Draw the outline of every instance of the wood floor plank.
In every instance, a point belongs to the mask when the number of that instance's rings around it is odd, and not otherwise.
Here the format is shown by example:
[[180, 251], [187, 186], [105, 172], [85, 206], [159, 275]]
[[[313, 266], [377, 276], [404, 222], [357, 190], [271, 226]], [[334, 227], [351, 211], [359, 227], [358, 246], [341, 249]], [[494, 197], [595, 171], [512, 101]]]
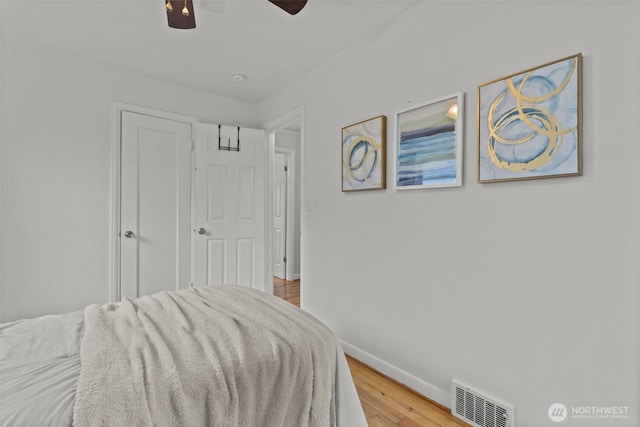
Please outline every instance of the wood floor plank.
[[[409, 412], [413, 411], [412, 407], [401, 399], [402, 395], [388, 395], [383, 390], [368, 383], [357, 380], [358, 384], [356, 387], [361, 400], [366, 399], [372, 402], [376, 402], [377, 407], [384, 411], [385, 414], [391, 414], [397, 423], [403, 418], [405, 418]], [[355, 376], [353, 381], [356, 381]]]
[[396, 425], [403, 427], [422, 427], [426, 425], [426, 419], [425, 422], [421, 422], [414, 420], [409, 417], [406, 417], [399, 421], [400, 422]]
[[365, 417], [370, 426], [374, 424], [380, 425], [397, 426], [399, 421], [389, 418], [388, 414], [385, 414], [384, 411], [377, 407], [376, 406], [375, 402], [371, 403], [365, 400], [361, 400], [362, 407], [365, 414]]
[[365, 402], [368, 406], [376, 408], [377, 412], [384, 414], [386, 418], [390, 419], [396, 424], [406, 417], [407, 410], [404, 408], [399, 408], [393, 404], [390, 403], [381, 397], [379, 391], [366, 388], [359, 385], [356, 387], [360, 400], [364, 407]]
[[[361, 362], [347, 355], [347, 359], [351, 372], [369, 427], [469, 427], [467, 424], [452, 416], [448, 409], [432, 401]], [[285, 281], [274, 277], [274, 295], [284, 299], [299, 307], [300, 303], [300, 280], [292, 281]]]

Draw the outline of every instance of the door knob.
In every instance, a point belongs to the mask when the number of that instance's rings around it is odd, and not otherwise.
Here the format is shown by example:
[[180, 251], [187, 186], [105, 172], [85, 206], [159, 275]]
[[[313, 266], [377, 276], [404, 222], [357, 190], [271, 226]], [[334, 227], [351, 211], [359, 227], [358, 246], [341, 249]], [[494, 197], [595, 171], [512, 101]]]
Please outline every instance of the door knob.
[[206, 232], [207, 231], [203, 228], [199, 228], [197, 231], [200, 235], [204, 235]]
[[132, 238], [134, 235], [135, 234], [131, 231], [129, 230], [125, 232], [124, 235], [127, 238]]

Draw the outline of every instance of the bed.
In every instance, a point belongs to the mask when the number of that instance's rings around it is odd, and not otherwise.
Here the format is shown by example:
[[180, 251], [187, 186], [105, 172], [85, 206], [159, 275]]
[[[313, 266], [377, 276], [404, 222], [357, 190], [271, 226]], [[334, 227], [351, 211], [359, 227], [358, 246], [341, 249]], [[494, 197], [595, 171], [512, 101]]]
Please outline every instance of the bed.
[[217, 426], [240, 427], [367, 426], [343, 351], [334, 334], [324, 325], [306, 312], [276, 297], [243, 286], [225, 285], [171, 291], [109, 304], [88, 306], [82, 311], [22, 320], [0, 325], [0, 420], [2, 426], [122, 426]]

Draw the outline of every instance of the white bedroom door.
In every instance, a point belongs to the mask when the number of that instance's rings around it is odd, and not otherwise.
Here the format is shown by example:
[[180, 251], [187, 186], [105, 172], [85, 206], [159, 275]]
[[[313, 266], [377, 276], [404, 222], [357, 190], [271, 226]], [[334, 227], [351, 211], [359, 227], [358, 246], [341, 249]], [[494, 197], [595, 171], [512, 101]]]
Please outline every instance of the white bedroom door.
[[[196, 150], [194, 237], [194, 285], [238, 284], [264, 290], [265, 251], [265, 134], [263, 130], [204, 124], [197, 124], [196, 129]], [[239, 151], [228, 150], [223, 147], [236, 148], [239, 140]]]
[[191, 124], [122, 110], [121, 123], [120, 265], [120, 297], [136, 297], [161, 291], [189, 287], [191, 279]]
[[274, 157], [274, 225], [273, 236], [274, 240], [273, 257], [273, 272], [274, 276], [284, 280], [286, 279], [286, 257], [287, 203], [287, 158], [285, 154], [275, 152]]

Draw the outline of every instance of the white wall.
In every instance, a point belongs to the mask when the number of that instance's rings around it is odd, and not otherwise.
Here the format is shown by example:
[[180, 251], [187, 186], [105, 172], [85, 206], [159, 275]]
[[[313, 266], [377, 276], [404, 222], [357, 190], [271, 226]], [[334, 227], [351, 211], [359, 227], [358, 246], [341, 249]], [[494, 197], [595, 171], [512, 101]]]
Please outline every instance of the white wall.
[[107, 302], [109, 295], [109, 229], [111, 166], [111, 101], [118, 101], [196, 117], [202, 121], [256, 127], [255, 107], [200, 92], [152, 80], [147, 77], [114, 70], [66, 52], [2, 37], [1, 85], [2, 149], [1, 227], [2, 231], [1, 321], [80, 309], [86, 304]]
[[[300, 210], [301, 168], [300, 160], [301, 156], [300, 145], [301, 137], [300, 132], [285, 130], [280, 130], [275, 133], [275, 148], [284, 148], [295, 151], [295, 163], [294, 168], [295, 174], [292, 178], [295, 182], [295, 205], [294, 209], [295, 213], [294, 224], [294, 246], [288, 255], [287, 253], [288, 261], [293, 263], [293, 272], [299, 279], [300, 275], [300, 229], [301, 225], [300, 220], [301, 208]], [[294, 278], [287, 277], [288, 281]]]
[[[423, 1], [388, 26], [371, 34], [258, 105], [264, 123], [298, 106], [306, 105], [303, 187], [302, 273], [305, 281], [305, 305], [312, 314], [327, 322], [354, 352], [399, 378], [415, 380], [412, 385], [446, 405], [451, 378], [456, 378], [515, 405], [518, 427], [553, 425], [546, 413], [551, 403], [561, 402], [568, 406], [630, 406], [629, 419], [613, 421], [605, 425], [640, 425], [638, 354], [640, 335], [638, 320], [639, 201], [638, 132], [638, 5], [630, 1], [517, 1]], [[487, 184], [477, 184], [476, 89], [479, 84], [579, 52], [584, 54], [584, 175], [579, 177]], [[340, 190], [340, 127], [383, 113], [389, 118], [388, 142], [394, 144], [394, 113], [409, 106], [459, 91], [466, 92], [465, 141], [465, 180], [463, 188], [397, 192], [393, 190], [344, 194]], [[389, 184], [393, 183], [393, 160], [389, 158]], [[562, 425], [583, 425], [585, 421], [567, 420]]]

